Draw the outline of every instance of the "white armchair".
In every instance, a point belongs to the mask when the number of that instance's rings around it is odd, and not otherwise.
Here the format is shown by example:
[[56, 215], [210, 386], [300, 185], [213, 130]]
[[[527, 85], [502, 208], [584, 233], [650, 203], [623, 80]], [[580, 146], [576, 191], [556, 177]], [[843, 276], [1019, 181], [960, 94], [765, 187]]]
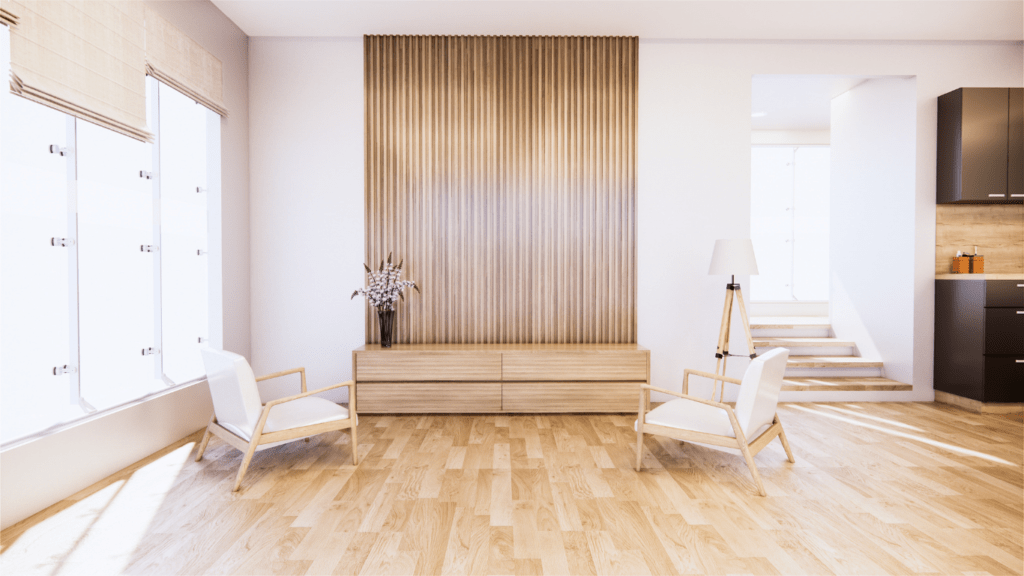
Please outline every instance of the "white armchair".
[[[684, 371], [683, 393], [676, 392], [646, 385], [641, 386], [638, 418], [635, 426], [637, 433], [637, 472], [641, 469], [644, 434], [662, 435], [715, 449], [739, 450], [748, 466], [761, 496], [767, 495], [752, 457], [778, 436], [790, 462], [796, 462], [776, 411], [789, 351], [783, 348], [777, 348], [752, 360], [742, 380], [689, 369]], [[739, 395], [734, 409], [731, 405], [688, 395], [690, 374], [740, 385]], [[679, 397], [649, 410], [651, 390]]]
[[[307, 392], [304, 367], [288, 370], [257, 378], [245, 358], [236, 353], [205, 348], [202, 352], [215, 411], [198, 450], [196, 461], [200, 461], [213, 434], [244, 453], [233, 491], [238, 490], [255, 451], [286, 443], [331, 431], [350, 429], [353, 464], [358, 464], [355, 403], [355, 382], [350, 381]], [[256, 382], [295, 373], [301, 374], [301, 393], [262, 404]], [[349, 387], [349, 409], [330, 401], [312, 395], [342, 387]]]

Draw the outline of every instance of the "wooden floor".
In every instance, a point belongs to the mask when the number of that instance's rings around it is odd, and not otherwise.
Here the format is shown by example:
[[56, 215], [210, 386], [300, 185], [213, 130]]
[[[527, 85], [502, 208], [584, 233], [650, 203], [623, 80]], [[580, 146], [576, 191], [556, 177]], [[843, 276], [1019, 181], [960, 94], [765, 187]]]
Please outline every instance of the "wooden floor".
[[203, 463], [193, 462], [197, 434], [5, 531], [0, 536], [0, 570], [4, 575], [45, 574], [818, 574], [1020, 574], [1024, 571], [1022, 495], [1023, 424], [1000, 416], [975, 414], [934, 403], [788, 404], [779, 411], [798, 462], [789, 465], [777, 441], [756, 457], [769, 497], [758, 498], [742, 458], [661, 438], [646, 438], [643, 473], [630, 468], [635, 452], [634, 415], [362, 417], [359, 429], [361, 465], [352, 467], [348, 434], [334, 433], [257, 453], [240, 493], [230, 492], [241, 454], [214, 439]]

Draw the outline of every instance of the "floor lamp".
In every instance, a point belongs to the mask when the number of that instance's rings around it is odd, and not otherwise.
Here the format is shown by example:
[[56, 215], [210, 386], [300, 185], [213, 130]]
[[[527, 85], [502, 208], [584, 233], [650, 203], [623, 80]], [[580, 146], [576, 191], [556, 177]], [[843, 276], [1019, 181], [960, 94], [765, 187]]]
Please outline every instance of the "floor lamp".
[[[715, 244], [708, 275], [730, 275], [732, 279], [726, 286], [726, 295], [716, 354], [716, 362], [715, 375], [724, 377], [728, 356], [748, 356], [729, 353], [731, 319], [734, 302], [738, 302], [739, 309], [749, 352], [749, 359], [756, 357], [749, 322], [744, 303], [740, 284], [735, 282], [735, 275], [757, 275], [758, 272], [751, 239], [718, 239]], [[715, 380], [712, 401], [718, 388], [719, 380]], [[724, 381], [721, 388], [724, 396]]]

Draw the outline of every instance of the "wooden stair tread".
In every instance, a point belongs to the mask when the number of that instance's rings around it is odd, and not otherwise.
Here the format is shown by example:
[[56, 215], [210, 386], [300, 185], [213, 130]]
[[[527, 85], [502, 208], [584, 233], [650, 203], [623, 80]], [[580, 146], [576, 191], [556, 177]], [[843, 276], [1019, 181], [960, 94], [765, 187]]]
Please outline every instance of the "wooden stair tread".
[[851, 341], [845, 341], [827, 337], [754, 337], [753, 340], [755, 347], [854, 347], [855, 343]]
[[870, 360], [861, 357], [843, 356], [801, 356], [790, 356], [787, 362], [787, 367], [796, 368], [818, 368], [841, 367], [863, 368], [874, 367], [883, 367], [883, 362]]
[[829, 317], [818, 317], [808, 316], [806, 317], [750, 317], [750, 325], [751, 329], [784, 329], [807, 328], [830, 328], [831, 326]]
[[787, 391], [912, 391], [912, 385], [907, 384], [881, 377], [803, 377], [801, 378], [784, 378], [782, 390]]

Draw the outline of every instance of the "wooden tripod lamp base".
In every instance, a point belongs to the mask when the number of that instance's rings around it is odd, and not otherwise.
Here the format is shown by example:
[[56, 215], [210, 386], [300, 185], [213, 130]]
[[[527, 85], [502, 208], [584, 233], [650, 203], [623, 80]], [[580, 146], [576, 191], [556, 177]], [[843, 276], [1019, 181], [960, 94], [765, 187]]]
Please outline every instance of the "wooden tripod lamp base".
[[[733, 356], [756, 357], [750, 328], [749, 319], [746, 311], [740, 284], [735, 282], [735, 274], [755, 276], [758, 272], [751, 239], [721, 239], [716, 241], [708, 275], [731, 275], [731, 282], [726, 285], [726, 295], [717, 347], [715, 355], [716, 361], [715, 375], [724, 377], [728, 357]], [[738, 302], [739, 309], [749, 354], [745, 355], [730, 354], [731, 321], [734, 302]], [[712, 400], [719, 389], [720, 379], [715, 379]], [[724, 391], [724, 381], [719, 399]]]

